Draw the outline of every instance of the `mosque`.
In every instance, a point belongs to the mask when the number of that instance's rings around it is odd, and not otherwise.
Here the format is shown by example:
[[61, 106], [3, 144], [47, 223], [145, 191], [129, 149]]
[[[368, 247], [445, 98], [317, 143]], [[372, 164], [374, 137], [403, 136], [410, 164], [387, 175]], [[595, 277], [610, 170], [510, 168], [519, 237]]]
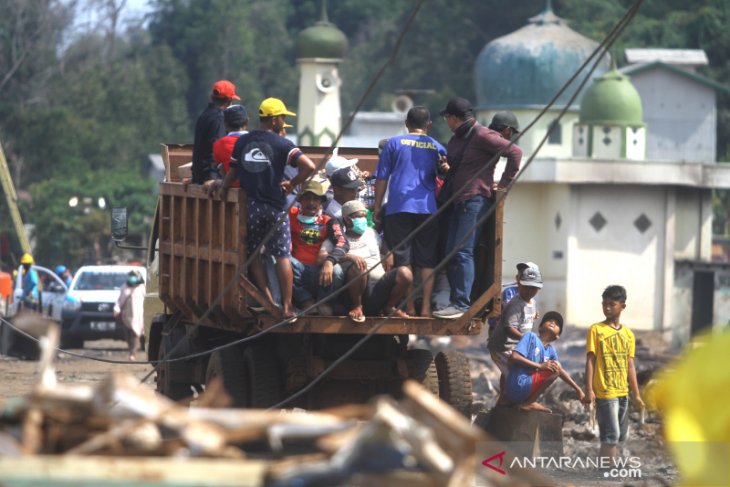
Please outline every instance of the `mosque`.
[[[730, 189], [730, 165], [716, 163], [717, 92], [730, 92], [730, 88], [699, 75], [695, 69], [708, 61], [702, 50], [626, 49], [627, 65], [619, 70], [607, 55], [598, 65], [584, 88], [571, 100], [588, 68], [583, 71], [537, 122], [532, 122], [599, 44], [577, 33], [552, 11], [549, 0], [545, 9], [522, 28], [485, 44], [474, 66], [477, 119], [486, 126], [496, 111], [509, 110], [516, 114], [523, 128], [531, 125], [518, 142], [524, 151], [523, 168], [505, 206], [503, 282], [513, 281], [516, 262], [531, 261], [539, 263], [546, 284], [538, 297], [541, 310], [559, 310], [570, 324], [582, 328], [602, 319], [600, 294], [608, 284], [622, 284], [628, 291], [626, 319], [633, 329], [660, 332], [669, 342], [685, 343], [693, 333], [709, 327], [722, 328], [730, 317], [730, 265], [712, 262], [712, 188]], [[301, 33], [298, 43], [300, 78], [298, 137], [301, 145], [329, 145], [340, 129], [339, 106], [340, 80], [337, 67], [347, 48], [347, 39], [326, 17], [324, 6], [321, 22]], [[403, 113], [360, 114], [345, 145], [403, 132]], [[546, 138], [530, 165], [526, 163]]]

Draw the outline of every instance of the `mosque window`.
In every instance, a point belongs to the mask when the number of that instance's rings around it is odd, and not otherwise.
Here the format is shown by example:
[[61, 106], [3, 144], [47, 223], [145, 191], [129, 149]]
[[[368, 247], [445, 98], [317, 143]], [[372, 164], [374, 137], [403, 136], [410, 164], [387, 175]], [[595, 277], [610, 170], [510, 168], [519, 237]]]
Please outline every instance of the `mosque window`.
[[562, 129], [560, 124], [558, 120], [554, 120], [549, 124], [548, 131], [549, 129], [548, 143], [550, 144], [557, 145], [562, 144]]

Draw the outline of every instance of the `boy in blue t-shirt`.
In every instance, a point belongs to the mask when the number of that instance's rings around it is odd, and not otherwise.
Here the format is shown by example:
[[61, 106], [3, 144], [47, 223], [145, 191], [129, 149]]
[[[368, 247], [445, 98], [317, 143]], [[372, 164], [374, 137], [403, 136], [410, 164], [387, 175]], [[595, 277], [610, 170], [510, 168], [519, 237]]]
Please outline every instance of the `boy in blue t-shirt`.
[[583, 391], [560, 365], [557, 354], [551, 343], [559, 338], [563, 328], [563, 318], [558, 312], [550, 311], [544, 315], [538, 329], [538, 335], [529, 331], [524, 334], [516, 346], [509, 360], [510, 368], [506, 384], [506, 393], [508, 401], [513, 405], [522, 410], [537, 410], [551, 412], [549, 408], [536, 402], [537, 398], [559, 377], [569, 385], [577, 392], [580, 402], [584, 399], [585, 395]]

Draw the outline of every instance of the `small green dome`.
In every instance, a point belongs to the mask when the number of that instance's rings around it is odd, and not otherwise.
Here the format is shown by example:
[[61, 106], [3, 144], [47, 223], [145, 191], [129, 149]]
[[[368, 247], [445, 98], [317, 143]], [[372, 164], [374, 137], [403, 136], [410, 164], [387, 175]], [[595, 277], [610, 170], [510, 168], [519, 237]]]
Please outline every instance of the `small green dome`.
[[326, 2], [323, 1], [321, 5], [321, 18], [315, 25], [307, 28], [300, 32], [296, 41], [297, 58], [334, 58], [339, 59], [343, 57], [348, 47], [348, 42], [345, 34], [332, 23], [328, 21], [326, 10]]
[[627, 76], [617, 71], [615, 67], [596, 80], [583, 96], [580, 109], [580, 123], [598, 125], [643, 126], [643, 112], [640, 95]]

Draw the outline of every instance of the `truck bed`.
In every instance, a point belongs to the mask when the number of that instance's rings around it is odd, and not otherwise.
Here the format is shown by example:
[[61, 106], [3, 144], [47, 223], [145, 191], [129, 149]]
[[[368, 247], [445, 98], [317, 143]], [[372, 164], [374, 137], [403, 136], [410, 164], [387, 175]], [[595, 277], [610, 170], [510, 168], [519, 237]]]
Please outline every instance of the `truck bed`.
[[[191, 160], [191, 146], [167, 146], [163, 148], [167, 181], [160, 184], [160, 197], [158, 217], [159, 259], [159, 291], [161, 299], [169, 310], [181, 312], [187, 321], [196, 321], [205, 315], [202, 325], [248, 335], [268, 328], [280, 321], [275, 316], [250, 312], [252, 286], [244, 268], [246, 257], [246, 199], [244, 190], [233, 188], [229, 190], [225, 201], [205, 195], [200, 186], [181, 184], [177, 167]], [[417, 317], [388, 319], [375, 333], [386, 335], [416, 334], [421, 335], [478, 335], [482, 330], [485, 315], [496, 315], [500, 308], [501, 286], [502, 203], [484, 228], [476, 256], [477, 276], [472, 297], [474, 304], [464, 316], [456, 320]], [[365, 323], [355, 323], [344, 316], [301, 316], [295, 323], [278, 326], [273, 331], [279, 333], [309, 333], [366, 334], [382, 321], [384, 317], [368, 317]], [[339, 150], [348, 157], [358, 157], [360, 169], [374, 171], [377, 160], [377, 149], [350, 149]], [[301, 148], [317, 163], [326, 152], [326, 148]]]

